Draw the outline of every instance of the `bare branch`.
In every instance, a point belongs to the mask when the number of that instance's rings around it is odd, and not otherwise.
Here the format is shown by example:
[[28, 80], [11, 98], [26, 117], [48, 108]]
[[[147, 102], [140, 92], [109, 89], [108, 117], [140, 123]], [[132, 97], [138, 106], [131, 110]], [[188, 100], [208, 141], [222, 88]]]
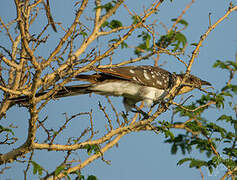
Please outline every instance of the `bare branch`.
[[[87, 6], [88, 0], [83, 0], [80, 7], [77, 12], [73, 23], [64, 36], [60, 41], [56, 48], [55, 49], [50, 55], [46, 62], [43, 63], [42, 66], [43, 69], [49, 65], [52, 61], [53, 59], [58, 53], [61, 49], [61, 48], [66, 41], [70, 36], [72, 34], [75, 27], [79, 22], [79, 19], [82, 14], [83, 13], [86, 6]], [[66, 68], [67, 64], [65, 64], [62, 66], [58, 69], [59, 72]]]
[[[74, 167], [72, 167], [68, 169], [64, 172], [60, 173], [56, 178], [61, 178], [65, 176], [65, 174], [68, 174], [75, 171], [79, 170], [83, 168], [87, 165], [94, 161], [96, 159], [102, 156], [104, 152], [105, 152], [109, 149], [113, 147], [124, 135], [125, 134], [121, 134], [119, 135], [111, 141], [109, 142], [102, 148], [100, 150], [101, 153], [98, 153], [91, 156], [86, 160], [78, 165]], [[52, 180], [54, 178], [48, 178], [48, 180]]]
[[[15, 2], [17, 10], [17, 18], [19, 27], [21, 34], [22, 42], [23, 46], [25, 49], [28, 55], [30, 56], [32, 64], [33, 64], [35, 69], [40, 70], [41, 68], [34, 55], [34, 53], [31, 49], [29, 45], [28, 38], [27, 40], [28, 34], [26, 33], [30, 30], [28, 29], [24, 29], [28, 27], [25, 26], [25, 24], [23, 20], [22, 13], [23, 13], [21, 9], [23, 8], [21, 6], [19, 0], [15, 0]], [[24, 18], [28, 18], [30, 17], [26, 17]]]
[[2, 54], [2, 57], [0, 53], [0, 58], [9, 66], [15, 68], [18, 72], [20, 70], [20, 66], [13, 61], [10, 60], [3, 56]]
[[186, 72], [189, 73], [190, 73], [191, 68], [193, 63], [194, 63], [194, 60], [197, 56], [200, 48], [203, 42], [207, 37], [210, 32], [220, 23], [230, 15], [230, 13], [236, 10], [237, 10], [237, 6], [236, 6], [229, 8], [225, 15], [223, 16], [219, 19], [211, 26], [208, 29], [200, 38], [200, 39], [195, 49], [192, 53], [192, 55], [189, 61], [189, 62]]
[[57, 32], [57, 30], [52, 16], [51, 13], [50, 7], [49, 0], [46, 0], [46, 4], [43, 0], [44, 9], [45, 7], [46, 14], [48, 21], [48, 22], [51, 26], [54, 31]]
[[107, 107], [103, 107], [99, 101], [99, 107], [100, 109], [104, 114], [108, 122], [110, 129], [110, 131], [113, 130], [112, 122], [105, 110], [106, 108]]
[[9, 31], [9, 28], [6, 26], [1, 17], [0, 18], [0, 22], [6, 31], [9, 38], [12, 44], [14, 41]]
[[22, 94], [26, 95], [30, 95], [31, 93], [29, 91], [25, 90], [20, 90], [22, 91], [9, 89], [0, 85], [0, 89], [4, 91], [5, 92], [16, 95], [22, 95]]
[[35, 7], [40, 3], [41, 3], [42, 0], [38, 0], [30, 6], [30, 8], [34, 8]]

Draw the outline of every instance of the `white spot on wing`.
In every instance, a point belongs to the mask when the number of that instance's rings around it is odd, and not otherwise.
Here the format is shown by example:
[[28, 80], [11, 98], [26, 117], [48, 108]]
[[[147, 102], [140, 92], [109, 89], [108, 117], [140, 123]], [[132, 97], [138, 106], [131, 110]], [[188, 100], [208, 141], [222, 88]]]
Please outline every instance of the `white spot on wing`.
[[137, 81], [137, 78], [136, 77], [132, 77], [133, 80]]
[[137, 81], [141, 83], [144, 83], [138, 78], [137, 77]]
[[155, 72], [156, 75], [159, 76], [160, 76], [160, 73], [159, 72]]
[[162, 82], [158, 80], [157, 79], [156, 83], [162, 86]]
[[131, 69], [128, 71], [133, 74], [135, 73], [135, 71]]
[[150, 78], [146, 70], [144, 70], [144, 74], [143, 74], [145, 78], [145, 79], [150, 80]]

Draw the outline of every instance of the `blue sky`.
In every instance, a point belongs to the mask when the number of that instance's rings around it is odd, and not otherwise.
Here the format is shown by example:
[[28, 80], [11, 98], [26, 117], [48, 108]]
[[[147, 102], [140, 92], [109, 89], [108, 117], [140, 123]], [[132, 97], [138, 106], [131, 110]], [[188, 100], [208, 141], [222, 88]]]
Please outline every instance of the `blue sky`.
[[[119, 142], [118, 147], [114, 147], [104, 154], [104, 158], [111, 161], [111, 165], [108, 165], [99, 159], [95, 161], [82, 170], [82, 174], [87, 176], [92, 174], [98, 177], [99, 180], [124, 180], [135, 179], [139, 180], [148, 179], [190, 179], [197, 180], [201, 179], [199, 171], [194, 169], [189, 169], [187, 164], [180, 166], [176, 165], [177, 161], [184, 157], [180, 152], [176, 155], [171, 155], [170, 150], [170, 145], [163, 143], [165, 137], [160, 134], [158, 135], [153, 132], [140, 132], [130, 134], [122, 138]], [[192, 74], [196, 75], [205, 80], [210, 81], [215, 89], [221, 88], [228, 78], [228, 73], [219, 69], [213, 69], [212, 66], [216, 60], [234, 60], [237, 49], [237, 38], [236, 34], [237, 28], [237, 13], [233, 12], [230, 17], [223, 21], [208, 37], [203, 44], [192, 68]], [[99, 100], [103, 105], [108, 105], [107, 101], [104, 97], [96, 95], [88, 96], [84, 96], [70, 97], [55, 101], [50, 102], [40, 114], [41, 120], [48, 116], [49, 120], [46, 124], [50, 127], [57, 127], [64, 122], [64, 117], [62, 113], [67, 112], [69, 116], [81, 112], [87, 112], [94, 108], [93, 115], [95, 126], [99, 130], [103, 129], [106, 122], [103, 114], [98, 110], [98, 104]], [[187, 37], [189, 43], [194, 43], [199, 41], [200, 37], [207, 29], [209, 25], [209, 20], [208, 16], [211, 12], [211, 22], [213, 23], [219, 18], [223, 16], [228, 8], [230, 1], [222, 1], [210, 0], [208, 1], [196, 1], [183, 17], [189, 24], [188, 28], [183, 32]], [[172, 3], [169, 1], [164, 2], [159, 9], [159, 13], [155, 15], [147, 22], [152, 22], [156, 20], [163, 23], [169, 28], [172, 24], [171, 19], [176, 18], [191, 0], [173, 1]], [[75, 12], [74, 1], [57, 0], [51, 2], [51, 10], [56, 22], [62, 22], [65, 29], [72, 23]], [[6, 118], [2, 122], [7, 125], [13, 123], [19, 127], [15, 134], [21, 138], [17, 143], [19, 146], [26, 138], [28, 115], [26, 109], [15, 107], [8, 112]], [[61, 162], [64, 156], [64, 153], [58, 152], [36, 151], [36, 155], [33, 159], [51, 172], [53, 170], [55, 162]], [[83, 116], [72, 122], [57, 142], [59, 143], [69, 136], [79, 136], [80, 130], [88, 126], [87, 117]], [[171, 57], [162, 54], [158, 64], [164, 64], [163, 68], [173, 72], [185, 71], [185, 67]], [[1, 2], [0, 11], [1, 18], [6, 22], [16, 17], [14, 5], [13, 1], [5, 0]], [[40, 48], [39, 55], [47, 57], [63, 34], [59, 27], [57, 34], [50, 30], [48, 31], [52, 34], [47, 45]], [[0, 179], [23, 179], [23, 171], [21, 163], [14, 163], [12, 167], [3, 175], [0, 174]], [[113, 56], [113, 63], [117, 63], [135, 57], [132, 48], [129, 49], [116, 51]], [[142, 0], [130, 0], [125, 4], [132, 10], [140, 14], [143, 10], [144, 6], [148, 7], [152, 0], [147, 0], [145, 4]], [[225, 111], [219, 112], [214, 110], [207, 113], [207, 120], [214, 121], [222, 113], [226, 113], [234, 116], [234, 112], [230, 109], [225, 109]], [[206, 169], [202, 170], [207, 180], [215, 179], [224, 173], [223, 168], [218, 168], [213, 175], [209, 175]], [[117, 17], [125, 24], [131, 22], [122, 6], [118, 13]], [[120, 111], [124, 110], [122, 105], [121, 98], [111, 98], [116, 108]], [[33, 24], [32, 32], [38, 32], [48, 21]], [[102, 50], [106, 49], [103, 38], [100, 38], [96, 47]], [[187, 62], [193, 48], [189, 46], [183, 59]], [[158, 118], [170, 121], [171, 110]], [[0, 35], [0, 43], [5, 45], [9, 43], [2, 32]], [[206, 157], [195, 152], [185, 157], [200, 157], [205, 159]], [[86, 158], [85, 152], [81, 156], [80, 151], [73, 157], [78, 157], [82, 160]], [[165, 32], [161, 25], [157, 25], [156, 30], [161, 34]], [[201, 92], [196, 90], [191, 93], [197, 98], [201, 96]], [[136, 64], [153, 64], [153, 60], [148, 60]], [[6, 152], [10, 149], [7, 147], [0, 147], [0, 152]], [[39, 140], [43, 140], [46, 135], [38, 133]], [[127, 40], [130, 45], [137, 43], [131, 38]], [[88, 11], [85, 15], [90, 17], [94, 17], [92, 13]], [[90, 0], [89, 4], [93, 8], [94, 2]], [[103, 62], [105, 64], [109, 62], [108, 59]], [[30, 174], [30, 178], [37, 177]], [[89, 47], [95, 47], [94, 43]], [[236, 103], [236, 96], [233, 101]], [[235, 77], [233, 82], [237, 82]], [[111, 118], [114, 113], [110, 113]]]

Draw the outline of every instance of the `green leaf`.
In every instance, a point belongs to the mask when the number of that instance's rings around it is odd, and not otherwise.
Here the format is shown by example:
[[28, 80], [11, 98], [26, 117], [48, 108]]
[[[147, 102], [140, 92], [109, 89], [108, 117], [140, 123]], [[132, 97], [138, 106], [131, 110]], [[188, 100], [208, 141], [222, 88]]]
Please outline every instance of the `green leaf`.
[[203, 166], [207, 166], [207, 162], [205, 161], [194, 159], [192, 159], [189, 165], [190, 168], [196, 167], [194, 168], [199, 168]]
[[227, 147], [223, 149], [223, 153], [229, 156], [236, 157], [237, 159], [237, 149], [233, 149], [231, 146], [231, 148], [227, 148]]
[[187, 123], [186, 122], [186, 126], [192, 130], [194, 132], [201, 132], [203, 130], [198, 124], [196, 121], [191, 121]]
[[196, 101], [198, 102], [196, 103], [199, 103], [199, 105], [203, 105], [210, 101], [212, 98], [210, 94], [206, 94], [208, 95], [202, 95], [200, 99]]
[[53, 131], [53, 136], [57, 136], [58, 135], [58, 131]]
[[232, 122], [233, 120], [232, 116], [228, 116], [224, 114], [220, 116], [217, 120], [217, 121], [224, 120], [227, 122]]
[[190, 144], [190, 140], [187, 135], [179, 134], [179, 135], [173, 138], [171, 138], [165, 141], [165, 143], [169, 143], [172, 144], [171, 152], [172, 154], [176, 154], [178, 147], [181, 149], [183, 155], [184, 154], [187, 152], [189, 152], [187, 153], [191, 152], [192, 148]]
[[192, 43], [189, 45], [193, 46], [197, 46], [199, 44], [197, 43]]
[[[227, 91], [228, 90], [235, 93], [236, 95], [237, 93], [237, 85], [229, 84], [227, 86], [223, 87], [221, 91]], [[228, 92], [223, 92], [222, 94], [226, 96], [228, 96], [232, 97], [233, 96], [229, 93], [228, 95]]]
[[36, 174], [38, 170], [36, 169], [38, 169], [36, 165], [34, 163], [33, 166], [33, 174], [35, 175]]
[[91, 155], [92, 153], [96, 153], [95, 154], [100, 152], [100, 148], [99, 145], [89, 145], [87, 144], [87, 145], [83, 148], [88, 150], [87, 151], [88, 155]]
[[218, 60], [214, 63], [213, 67], [215, 68], [218, 67], [222, 69], [228, 69], [228, 64], [225, 63], [227, 62], [223, 62], [219, 60]]
[[206, 125], [210, 130], [211, 131], [215, 132], [219, 132], [223, 138], [224, 136], [227, 131], [223, 128], [214, 123], [211, 122]]
[[217, 165], [218, 165], [222, 162], [222, 158], [219, 156], [215, 156], [212, 158], [212, 162], [216, 164]]
[[222, 161], [224, 165], [231, 169], [236, 168], [237, 166], [237, 162], [231, 159], [225, 159]]
[[109, 42], [118, 42], [120, 40], [116, 39], [113, 39], [109, 40]]
[[3, 131], [11, 133], [13, 135], [14, 135], [14, 131], [13, 133], [12, 129], [4, 127], [1, 125], [0, 126], [0, 133], [5, 132]]
[[103, 28], [107, 27], [111, 29], [116, 29], [114, 28], [122, 27], [122, 22], [117, 20], [113, 20], [110, 22], [106, 21], [100, 26]]
[[178, 146], [175, 144], [173, 144], [171, 148], [171, 154], [176, 154], [178, 149]]
[[96, 176], [91, 175], [87, 177], [87, 180], [98, 180]]
[[[109, 11], [113, 8], [114, 4], [113, 6], [114, 3], [115, 5], [116, 1], [111, 1], [113, 2], [110, 2], [100, 6], [98, 6], [94, 9], [96, 9], [100, 8], [105, 10], [107, 12]], [[113, 4], [112, 4], [112, 3], [113, 3]]]
[[220, 109], [220, 108], [224, 108], [224, 100], [225, 100], [222, 94], [217, 94], [213, 99], [213, 101], [217, 102], [216, 103], [216, 107]]
[[[186, 38], [182, 33], [179, 32], [175, 33], [175, 40], [176, 44], [172, 45], [176, 47], [172, 50], [174, 51], [178, 50], [182, 50], [185, 46], [187, 42], [187, 39]], [[182, 44], [182, 47], [180, 47], [180, 44]]]
[[230, 143], [233, 142], [228, 140], [231, 140], [237, 136], [233, 133], [231, 132], [229, 132], [228, 133], [227, 132], [225, 137], [226, 141], [225, 139], [226, 143]]
[[89, 35], [84, 31], [82, 31], [78, 34], [80, 35], [84, 36], [82, 37], [84, 38]]
[[177, 165], [181, 165], [185, 162], [193, 160], [193, 158], [184, 158], [180, 160], [179, 160], [177, 164]]
[[117, 27], [122, 27], [122, 22], [121, 22], [117, 20], [113, 20], [109, 23], [109, 27], [112, 29], [119, 28]]
[[143, 43], [138, 46], [137, 47], [134, 52], [137, 56], [141, 56], [141, 55], [144, 49], [145, 50], [146, 49], [146, 45]]
[[237, 69], [237, 63], [232, 61], [227, 61], [228, 64], [232, 66], [236, 71]]
[[123, 49], [124, 48], [128, 48], [128, 44], [123, 41], [121, 44], [121, 48]]
[[108, 3], [103, 6], [106, 11], [107, 12], [111, 10], [113, 7], [113, 3], [112, 5], [113, 2], [115, 5], [116, 1], [112, 1], [112, 2], [111, 4], [111, 2]]
[[156, 43], [158, 47], [166, 48], [170, 45], [172, 45], [174, 47], [172, 51], [181, 50], [184, 48], [187, 42], [187, 40], [185, 36], [181, 33], [180, 32], [170, 31], [168, 34], [161, 36], [157, 43]]
[[39, 164], [33, 161], [30, 161], [30, 162], [33, 166], [33, 173], [34, 175], [38, 173], [38, 175], [42, 176], [40, 175], [42, 175], [43, 169]]
[[[178, 23], [184, 25], [186, 28], [188, 26], [188, 22], [182, 19], [178, 21]], [[174, 18], [170, 20], [173, 21], [175, 22], [177, 19], [178, 18]]]
[[146, 51], [151, 51], [150, 43], [151, 37], [149, 33], [143, 31], [142, 33], [137, 36], [137, 37], [142, 38], [143, 42], [144, 43], [139, 44], [136, 48], [134, 52], [137, 56], [141, 56], [142, 53]]
[[80, 175], [78, 176], [79, 180], [85, 180], [85, 176], [84, 175]]
[[58, 58], [62, 63], [64, 61], [63, 57], [58, 57]]
[[101, 25], [102, 28], [107, 27], [109, 27], [109, 23], [110, 22], [106, 21]]
[[210, 166], [208, 166], [208, 169], [211, 175], [213, 172], [213, 168]]
[[146, 48], [149, 48], [150, 46], [150, 38], [147, 38], [145, 42], [146, 42]]
[[172, 141], [173, 138], [174, 140], [174, 134], [169, 130], [165, 130], [167, 131], [164, 131], [166, 139], [168, 137], [170, 137]]
[[212, 152], [211, 151], [207, 151], [206, 154], [207, 157], [210, 158], [212, 154]]
[[56, 176], [62, 172], [65, 168], [65, 165], [62, 165], [58, 167], [57, 168], [55, 171], [55, 176]]
[[140, 22], [141, 18], [142, 17], [140, 17], [136, 15], [137, 16], [132, 16], [133, 23], [131, 24], [138, 24], [136, 23]]

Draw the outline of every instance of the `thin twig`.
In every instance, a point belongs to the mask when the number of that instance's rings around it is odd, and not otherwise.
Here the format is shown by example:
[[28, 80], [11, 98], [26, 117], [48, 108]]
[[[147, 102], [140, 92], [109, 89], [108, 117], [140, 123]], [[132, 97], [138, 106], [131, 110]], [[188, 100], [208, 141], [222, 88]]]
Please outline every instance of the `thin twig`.
[[228, 9], [228, 10], [225, 15], [218, 19], [213, 25], [209, 27], [207, 31], [201, 36], [199, 41], [195, 49], [192, 53], [192, 55], [189, 61], [188, 67], [187, 68], [186, 73], [189, 73], [191, 69], [192, 65], [194, 62], [194, 60], [197, 56], [200, 48], [202, 44], [207, 37], [210, 32], [220, 23], [230, 15], [230, 13], [236, 10], [237, 10], [237, 6], [235, 6], [233, 7]]
[[89, 111], [90, 122], [91, 128], [90, 126], [91, 135], [89, 139], [90, 140], [93, 138], [94, 134], [93, 122], [92, 113], [92, 108], [90, 112]]
[[169, 32], [175, 28], [175, 27], [182, 18], [183, 16], [186, 12], [191, 6], [195, 1], [196, 0], [192, 0], [185, 8], [180, 15], [176, 20], [172, 26], [168, 31]]
[[206, 107], [216, 103], [217, 102], [211, 101], [205, 104], [195, 108], [196, 109], [189, 109], [183, 106], [182, 105], [175, 102], [173, 102], [171, 103], [181, 108], [186, 111], [190, 112], [194, 112], [198, 110]]
[[111, 107], [115, 114], [116, 118], [116, 122], [118, 123], [119, 127], [121, 126], [119, 116], [119, 114], [113, 104], [108, 96], [106, 96], [106, 98]]
[[110, 131], [113, 130], [112, 122], [105, 110], [106, 108], [102, 106], [100, 102], [99, 102], [98, 106], [99, 104], [99, 109], [103, 112], [108, 122], [110, 129]]
[[0, 18], [0, 22], [6, 31], [9, 38], [12, 44], [13, 44], [14, 41], [9, 31], [9, 28], [6, 26], [1, 17]]

